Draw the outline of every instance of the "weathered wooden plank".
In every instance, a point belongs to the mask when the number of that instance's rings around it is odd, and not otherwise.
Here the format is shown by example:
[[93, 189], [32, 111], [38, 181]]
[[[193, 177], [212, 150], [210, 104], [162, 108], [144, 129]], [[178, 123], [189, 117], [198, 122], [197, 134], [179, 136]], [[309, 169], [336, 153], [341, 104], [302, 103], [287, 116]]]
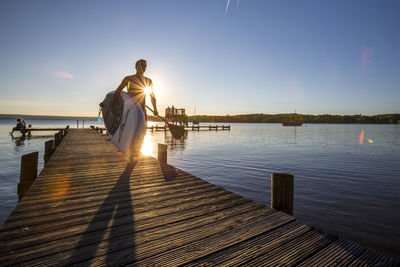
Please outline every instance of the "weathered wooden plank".
[[[155, 227], [164, 224], [199, 216], [219, 210], [223, 210], [236, 205], [241, 205], [247, 203], [254, 203], [248, 200], [241, 198], [234, 200], [230, 199], [219, 202], [206, 205], [201, 205], [197, 208], [186, 210], [178, 210], [175, 212], [169, 213], [167, 212], [158, 214], [155, 212], [150, 211], [146, 213], [135, 215], [135, 228], [140, 229], [141, 225], [145, 225], [148, 227]], [[2, 245], [0, 251], [5, 252], [19, 248], [28, 247], [36, 244], [49, 242], [76, 235], [82, 235], [87, 229], [88, 225], [78, 225], [72, 227], [54, 230], [39, 235], [21, 236], [20, 238], [16, 238], [10, 241], [0, 242]], [[93, 231], [101, 230], [107, 227], [104, 222], [108, 220], [103, 220], [101, 221], [96, 221], [90, 222], [90, 230]], [[128, 224], [132, 222], [132, 215], [118, 217], [114, 226]]]
[[362, 253], [365, 251], [365, 248], [355, 243], [347, 240], [339, 239], [334, 242], [311, 257], [301, 263], [299, 266], [316, 266], [320, 265], [339, 266], [346, 266], [350, 263]]
[[[83, 198], [89, 196], [101, 194], [110, 190], [114, 188], [117, 182], [113, 181], [113, 182], [106, 183], [102, 186], [94, 186], [92, 189], [88, 186], [81, 188], [71, 188], [70, 190], [70, 186], [67, 182], [61, 190], [68, 186], [67, 194], [61, 194], [57, 195], [60, 189], [53, 189], [50, 185], [49, 187], [45, 187], [40, 191], [36, 194], [41, 194], [41, 197], [31, 196], [34, 192], [28, 192], [29, 196], [25, 201], [21, 202], [21, 206], [33, 203], [38, 204], [39, 202], [46, 203], [56, 201], [64, 201], [68, 199], [79, 198]], [[205, 181], [201, 181], [195, 177], [184, 175], [179, 175], [172, 181], [149, 181], [148, 183], [144, 182], [135, 182], [133, 178], [126, 185], [133, 188], [144, 188], [157, 187], [165, 184], [184, 183], [193, 181], [206, 183]]]
[[389, 257], [384, 255], [381, 253], [375, 250], [370, 249], [366, 249], [360, 256], [348, 265], [349, 266], [369, 266], [367, 267], [374, 266], [400, 266], [400, 261]]
[[[123, 195], [127, 195], [125, 190], [118, 191], [104, 190], [105, 194], [96, 194], [86, 195], [81, 198], [78, 197], [61, 200], [57, 200], [50, 202], [33, 202], [29, 205], [19, 205], [16, 209], [11, 215], [20, 215], [25, 213], [34, 212], [34, 209], [31, 207], [37, 207], [37, 209], [47, 209], [62, 208], [65, 206], [73, 208], [78, 204], [82, 205], [84, 204], [103, 200], [108, 197], [117, 197]], [[135, 189], [129, 188], [131, 194], [139, 197], [154, 194], [160, 194], [170, 191], [168, 190], [174, 191], [185, 190], [189, 191], [197, 188], [207, 186], [211, 186], [203, 181], [194, 180], [186, 183], [165, 184], [158, 187], [153, 187], [141, 188]], [[187, 186], [185, 189], [185, 184]]]
[[36, 225], [46, 226], [46, 223], [50, 223], [58, 221], [66, 221], [71, 219], [94, 215], [95, 213], [98, 217], [102, 213], [107, 213], [114, 210], [117, 204], [120, 210], [127, 208], [130, 209], [134, 207], [135, 212], [140, 212], [144, 210], [148, 210], [153, 207], [161, 208], [178, 205], [192, 201], [194, 202], [205, 199], [212, 199], [214, 197], [232, 193], [217, 189], [210, 190], [208, 188], [201, 190], [201, 189], [185, 194], [175, 196], [170, 194], [165, 194], [161, 197], [157, 196], [152, 198], [131, 198], [129, 194], [125, 194], [123, 197], [114, 199], [107, 198], [107, 200], [92, 207], [88, 207], [86, 208], [78, 206], [76, 210], [65, 211], [59, 214], [55, 213], [48, 215], [44, 215], [38, 212], [37, 216], [22, 219], [7, 223], [7, 227], [2, 232], [12, 229], [23, 228], [31, 228]]
[[[99, 213], [81, 216], [68, 219], [49, 222], [45, 224], [34, 225], [30, 227], [21, 228], [8, 230], [0, 233], [0, 251], [9, 249], [11, 244], [15, 241], [17, 237], [22, 237], [26, 240], [31, 235], [36, 235], [48, 232], [56, 232], [61, 229], [63, 229], [65, 233], [65, 228], [76, 226], [83, 226], [84, 229], [89, 223], [93, 224], [94, 222], [106, 220], [108, 221], [112, 214], [100, 212]], [[231, 193], [223, 193], [215, 196], [184, 203], [184, 202], [170, 206], [152, 209], [148, 206], [143, 206], [136, 208], [135, 204], [130, 207], [118, 209], [118, 213], [113, 216], [113, 218], [124, 216], [131, 216], [135, 213], [135, 218], [142, 219], [163, 214], [170, 214], [181, 210], [185, 210], [195, 208], [201, 205], [205, 205], [221, 201], [230, 201], [239, 199], [238, 196]]]
[[[98, 207], [107, 198], [114, 198], [123, 201], [127, 199], [126, 191], [116, 192], [117, 193], [112, 192], [108, 195], [98, 195], [86, 198], [82, 201], [78, 199], [51, 204], [43, 205], [37, 205], [37, 208], [27, 209], [21, 211], [17, 213], [13, 213], [7, 220], [7, 222], [19, 221], [28, 218], [43, 216], [62, 213], [71, 211], [75, 211], [89, 208]], [[218, 189], [209, 184], [196, 184], [185, 186], [184, 184], [161, 186], [158, 188], [144, 189], [135, 191], [135, 190], [130, 191], [131, 193], [131, 199], [140, 199], [149, 198], [150, 200], [155, 198], [160, 199], [165, 199], [189, 195], [196, 194], [198, 190], [206, 192]], [[32, 206], [23, 206], [27, 208]]]
[[[195, 217], [166, 224], [151, 228], [138, 229], [135, 225], [131, 227], [118, 227], [112, 230], [112, 235], [104, 236], [99, 244], [98, 232], [92, 232], [85, 234], [85, 238], [81, 240], [80, 235], [65, 239], [61, 242], [51, 242], [44, 245], [31, 247], [13, 252], [19, 261], [13, 261], [17, 263], [29, 261], [60, 252], [65, 252], [61, 258], [59, 254], [55, 256], [55, 262], [67, 260], [71, 257], [67, 256], [73, 254], [80, 259], [88, 259], [87, 251], [96, 250], [98, 256], [101, 249], [110, 251], [109, 243], [120, 244], [126, 238], [128, 243], [133, 234], [136, 245], [157, 241], [161, 238], [207, 225], [211, 222], [221, 221], [241, 214], [252, 213], [254, 217], [265, 213], [265, 207], [251, 203], [246, 203], [241, 205], [237, 205], [229, 208], [209, 213], [205, 215]], [[119, 250], [118, 246], [114, 249]], [[0, 256], [0, 262], [3, 260]]]
[[221, 265], [228, 266], [235, 266], [240, 265], [268, 252], [294, 239], [303, 234], [312, 230], [313, 228], [309, 226], [301, 224], [297, 222], [294, 222], [287, 224], [249, 239], [227, 248], [205, 256], [199, 259], [193, 261], [184, 265], [193, 266], [217, 266]]
[[260, 256], [250, 262], [246, 262], [246, 266], [268, 266], [295, 265], [299, 263], [305, 259], [311, 256], [337, 239], [335, 236], [321, 232], [320, 230], [315, 230], [315, 229], [275, 249], [270, 252]]
[[[98, 189], [97, 187], [92, 190], [84, 190], [78, 191], [73, 194], [68, 190], [65, 194], [59, 194], [61, 192], [55, 191], [51, 195], [51, 191], [44, 197], [39, 198], [33, 197], [28, 198], [19, 205], [22, 206], [28, 206], [42, 204], [49, 204], [55, 202], [55, 201], [62, 202], [75, 199], [82, 199], [93, 196], [100, 195], [108, 194], [115, 186], [115, 182], [114, 182]], [[188, 184], [201, 183], [206, 184], [206, 182], [189, 176], [179, 176], [173, 181], [155, 182], [151, 183], [135, 184], [134, 182], [130, 182], [126, 185], [130, 190], [139, 189], [146, 189], [154, 188], [165, 185], [170, 184]], [[122, 189], [117, 189], [113, 192], [122, 191], [126, 191]]]
[[[79, 164], [74, 164], [64, 160], [62, 164], [68, 166], [68, 168], [59, 170], [55, 167], [51, 169], [58, 171], [56, 174], [46, 173], [45, 174], [41, 173], [41, 179], [34, 185], [38, 187], [49, 184], [57, 185], [70, 180], [70, 177], [66, 177], [65, 174], [68, 173], [78, 181], [86, 182], [88, 177], [95, 178], [99, 175], [102, 179], [101, 175], [109, 174], [114, 175], [108, 178], [117, 178], [117, 175], [125, 171], [129, 166], [127, 163], [115, 165], [107, 162], [100, 165], [98, 160], [95, 161], [91, 161], [90, 166], [88, 165], [84, 168], [80, 168]], [[142, 159], [132, 167], [132, 175], [142, 176], [147, 174], [151, 175], [162, 176], [174, 174], [178, 172], [183, 174], [185, 173], [169, 165], [157, 164], [150, 162], [142, 162]]]
[[[261, 215], [250, 212], [233, 217], [228, 218], [220, 221], [210, 223], [202, 227], [184, 231], [177, 234], [166, 236], [157, 240], [157, 242], [148, 242], [141, 245], [131, 241], [114, 243], [108, 243], [107, 247], [108, 248], [101, 252], [101, 248], [97, 248], [96, 258], [87, 262], [80, 262], [85, 265], [90, 262], [94, 265], [104, 265], [121, 266], [135, 261], [139, 264], [142, 259], [144, 260], [150, 257], [157, 256], [193, 242], [199, 240], [237, 228], [257, 222], [275, 214], [276, 214], [276, 211], [270, 210]], [[114, 249], [109, 250], [110, 246]], [[168, 265], [167, 260], [164, 264]]]
[[[208, 235], [197, 241], [184, 244], [177, 244], [163, 253], [159, 253], [151, 257], [148, 257], [142, 260], [138, 260], [135, 264], [142, 265], [156, 265], [165, 264], [165, 266], [175, 266], [186, 263], [213, 253], [227, 247], [231, 246], [280, 226], [281, 226], [294, 220], [294, 218], [281, 212], [276, 212], [268, 216], [264, 215], [260, 216], [256, 220], [249, 221], [246, 223], [235, 221], [228, 225], [228, 228], [213, 235]], [[93, 262], [102, 264], [99, 257]], [[115, 260], [119, 266], [120, 262], [117, 256]]]

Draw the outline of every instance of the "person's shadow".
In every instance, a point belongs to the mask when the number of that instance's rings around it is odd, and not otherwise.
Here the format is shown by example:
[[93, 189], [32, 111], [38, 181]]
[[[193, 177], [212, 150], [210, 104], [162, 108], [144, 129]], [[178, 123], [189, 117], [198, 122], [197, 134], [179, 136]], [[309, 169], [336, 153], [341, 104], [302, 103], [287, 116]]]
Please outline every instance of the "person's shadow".
[[[73, 253], [69, 259], [65, 264], [70, 265], [76, 263], [83, 265], [90, 265], [90, 260], [96, 257], [98, 248], [103, 247], [107, 243], [106, 260], [106, 265], [112, 265], [113, 261], [109, 256], [112, 252], [117, 250], [117, 244], [112, 244], [118, 242], [118, 237], [122, 235], [117, 231], [122, 225], [127, 231], [123, 235], [124, 241], [129, 240], [129, 244], [135, 244], [134, 231], [135, 233], [134, 215], [131, 197], [130, 186], [130, 176], [138, 161], [127, 165], [114, 186], [108, 193], [107, 197], [101, 205], [83, 234]], [[124, 259], [130, 262], [135, 262], [135, 248], [133, 245], [132, 250], [129, 254], [130, 259]]]

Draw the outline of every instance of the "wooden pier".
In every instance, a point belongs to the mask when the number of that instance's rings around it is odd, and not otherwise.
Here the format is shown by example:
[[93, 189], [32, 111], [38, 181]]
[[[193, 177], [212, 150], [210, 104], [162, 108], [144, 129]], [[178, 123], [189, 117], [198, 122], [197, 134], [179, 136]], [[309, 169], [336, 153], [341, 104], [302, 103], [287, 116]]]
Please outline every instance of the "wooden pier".
[[[29, 134], [32, 132], [37, 131], [62, 131], [66, 129], [66, 127], [26, 127], [24, 131]], [[22, 130], [19, 128], [15, 127], [11, 130], [16, 131], [22, 133]], [[67, 126], [68, 128], [70, 127], [68, 126]]]
[[70, 129], [48, 160], [46, 165], [17, 206], [0, 229], [0, 266], [34, 266], [38, 265], [53, 266], [123, 265], [136, 266], [216, 265], [233, 266], [237, 265], [256, 266], [294, 265], [311, 266], [329, 265], [378, 266], [399, 266], [399, 262], [376, 251], [337, 237], [296, 221], [294, 217], [277, 211], [213, 185], [194, 176], [150, 157], [143, 157], [133, 164], [128, 164], [125, 158], [104, 135], [89, 129]]
[[[185, 130], [199, 131], [202, 129], [209, 130], [217, 130], [215, 131], [222, 130], [230, 130], [230, 125], [200, 125], [202, 126], [196, 125], [190, 125], [186, 127], [185, 126]], [[147, 130], [151, 130], [151, 132], [156, 131], [166, 131], [168, 130], [168, 126], [160, 126], [157, 125], [153, 126], [147, 126]], [[106, 130], [104, 127], [98, 127], [91, 125], [90, 128], [98, 131], [102, 132]]]

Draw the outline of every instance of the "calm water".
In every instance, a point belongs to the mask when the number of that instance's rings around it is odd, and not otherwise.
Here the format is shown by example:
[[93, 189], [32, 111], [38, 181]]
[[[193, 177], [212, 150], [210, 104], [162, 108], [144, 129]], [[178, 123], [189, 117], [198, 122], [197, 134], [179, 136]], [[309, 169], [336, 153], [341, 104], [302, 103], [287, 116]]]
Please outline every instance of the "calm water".
[[[295, 176], [295, 215], [299, 220], [325, 230], [396, 256], [400, 256], [400, 125], [306, 125], [302, 127], [283, 127], [277, 124], [232, 124], [231, 131], [189, 131], [184, 140], [174, 142], [170, 135], [161, 132], [147, 133], [142, 153], [156, 156], [158, 143], [169, 143], [168, 160], [170, 164], [236, 193], [264, 204], [270, 205], [270, 175], [274, 172], [288, 172]], [[10, 129], [14, 121], [0, 121], [0, 152], [1, 157], [0, 180], [0, 222], [2, 223], [17, 203], [16, 186], [19, 181], [20, 156], [33, 151], [40, 151], [39, 166], [43, 166], [44, 141], [53, 137], [35, 133], [33, 138], [23, 141], [12, 139], [9, 135]], [[29, 121], [35, 126], [64, 126], [68, 124], [76, 128], [76, 121]], [[359, 145], [359, 136], [362, 129], [365, 133], [364, 143]], [[86, 126], [97, 123], [86, 121]], [[369, 138], [374, 143], [368, 143]]]

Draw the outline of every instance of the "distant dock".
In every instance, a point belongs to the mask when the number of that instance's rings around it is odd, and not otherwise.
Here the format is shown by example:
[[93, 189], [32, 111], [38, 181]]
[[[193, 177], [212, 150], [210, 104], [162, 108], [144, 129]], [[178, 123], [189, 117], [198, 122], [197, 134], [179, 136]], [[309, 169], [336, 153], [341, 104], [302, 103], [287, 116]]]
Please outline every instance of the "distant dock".
[[20, 191], [22, 197], [17, 206], [0, 229], [0, 266], [67, 266], [71, 265], [88, 266], [106, 265], [113, 266], [175, 266], [180, 265], [195, 266], [199, 265], [212, 266], [266, 266], [289, 265], [312, 266], [399, 266], [400, 262], [381, 253], [298, 222], [294, 217], [235, 194], [167, 164], [165, 145], [159, 145], [160, 160], [144, 156], [130, 165], [123, 154], [119, 152], [111, 142], [107, 141], [107, 136], [91, 129], [69, 129], [58, 133], [61, 139], [46, 141], [47, 160], [44, 168], [36, 178], [38, 152], [22, 156]]
[[[66, 127], [27, 127], [26, 129], [25, 127], [25, 132], [42, 131], [61, 131], [66, 129]], [[21, 132], [21, 129], [16, 127], [15, 126], [12, 130]], [[68, 126], [67, 126], [68, 128], [70, 127]]]
[[[215, 131], [222, 130], [229, 130], [231, 129], [230, 125], [200, 125], [194, 125], [190, 126], [184, 126], [185, 130], [199, 131], [202, 130], [217, 130]], [[154, 126], [149, 126], [148, 125], [147, 130], [151, 130], [151, 132], [156, 131], [166, 131], [168, 130], [168, 126], [160, 126], [156, 125]], [[90, 128], [96, 130], [97, 130], [102, 132], [106, 130], [104, 127], [98, 127], [91, 125]]]

